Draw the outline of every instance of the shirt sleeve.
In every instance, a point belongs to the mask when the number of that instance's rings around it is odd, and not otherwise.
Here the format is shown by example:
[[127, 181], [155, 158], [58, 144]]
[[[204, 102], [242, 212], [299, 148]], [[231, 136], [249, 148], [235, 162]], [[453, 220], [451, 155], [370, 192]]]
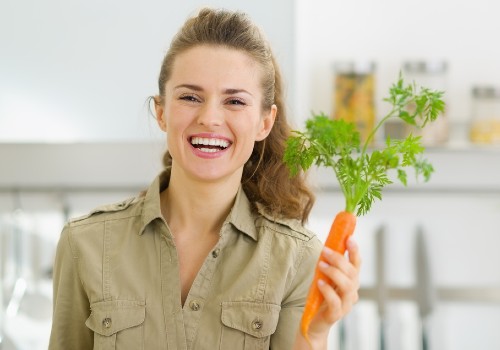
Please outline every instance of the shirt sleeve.
[[59, 240], [56, 252], [56, 256], [54, 265], [53, 286], [53, 316], [51, 333], [49, 346], [49, 350], [64, 350], [68, 349], [81, 350], [93, 348], [93, 333], [85, 326], [85, 322], [90, 314], [90, 307], [88, 298], [81, 281], [78, 270], [78, 257], [71, 242], [70, 226], [66, 225]]
[[291, 349], [295, 340], [299, 325], [305, 305], [305, 303], [314, 274], [315, 269], [323, 245], [317, 237], [313, 237], [308, 243], [307, 241], [298, 257], [298, 262], [297, 271], [295, 276], [282, 303], [281, 308], [278, 325], [275, 332], [271, 337], [270, 349]]

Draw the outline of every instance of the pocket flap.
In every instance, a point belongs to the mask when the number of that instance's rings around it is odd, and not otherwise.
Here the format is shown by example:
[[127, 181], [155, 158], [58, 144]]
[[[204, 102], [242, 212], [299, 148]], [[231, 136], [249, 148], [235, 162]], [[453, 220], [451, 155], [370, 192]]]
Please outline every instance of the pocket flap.
[[281, 308], [279, 305], [267, 303], [249, 302], [222, 302], [222, 313], [221, 320], [224, 325], [244, 332], [255, 337], [265, 337], [274, 333], [276, 329]]
[[91, 313], [85, 324], [90, 329], [96, 333], [105, 336], [110, 336], [122, 330], [140, 325], [145, 321], [145, 303], [143, 302], [120, 300], [115, 301], [107, 301], [95, 303], [91, 305]]

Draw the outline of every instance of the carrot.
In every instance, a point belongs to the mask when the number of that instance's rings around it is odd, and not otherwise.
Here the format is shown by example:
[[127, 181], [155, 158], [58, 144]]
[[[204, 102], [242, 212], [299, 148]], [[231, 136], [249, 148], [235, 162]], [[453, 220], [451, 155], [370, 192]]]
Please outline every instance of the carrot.
[[[336, 216], [331, 226], [330, 231], [325, 243], [325, 246], [341, 254], [344, 254], [346, 247], [346, 243], [349, 237], [353, 234], [356, 223], [356, 216], [353, 214], [345, 211], [341, 211]], [[301, 332], [309, 343], [308, 333], [309, 325], [312, 319], [316, 314], [324, 299], [317, 285], [318, 280], [321, 279], [327, 282], [328, 278], [317, 268], [306, 300], [306, 304], [301, 321]], [[319, 261], [324, 260], [324, 258], [320, 256]]]
[[[444, 110], [443, 92], [422, 88], [418, 92], [415, 84], [405, 85], [401, 76], [389, 91], [389, 96], [383, 100], [393, 105], [391, 111], [381, 119], [369, 134], [361, 148], [360, 134], [355, 124], [341, 119], [333, 120], [324, 114], [316, 115], [306, 121], [306, 131], [293, 131], [294, 135], [288, 138], [283, 159], [290, 171], [290, 175], [294, 176], [302, 171], [306, 171], [313, 165], [332, 168], [345, 200], [345, 208], [335, 218], [325, 245], [342, 254], [345, 252], [346, 239], [354, 232], [356, 217], [368, 213], [374, 201], [382, 198], [382, 189], [393, 181], [387, 176], [390, 170], [394, 171], [402, 185], [407, 185], [406, 167], [413, 167], [416, 177], [422, 176], [426, 182], [434, 170], [428, 161], [420, 157], [424, 150], [419, 137], [409, 135], [404, 139], [393, 140], [388, 136], [383, 147], [377, 147], [368, 153], [368, 147], [382, 124], [391, 118], [397, 118], [415, 127], [423, 127], [428, 123], [434, 121]], [[309, 341], [308, 332], [309, 326], [323, 301], [323, 297], [317, 286], [317, 280], [327, 278], [316, 269], [306, 304], [300, 327], [302, 335]]]

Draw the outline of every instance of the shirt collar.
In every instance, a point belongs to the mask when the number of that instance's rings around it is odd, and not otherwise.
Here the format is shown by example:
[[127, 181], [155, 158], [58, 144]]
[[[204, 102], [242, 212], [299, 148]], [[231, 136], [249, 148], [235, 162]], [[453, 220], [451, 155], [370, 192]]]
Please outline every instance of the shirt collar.
[[235, 201], [227, 220], [230, 223], [237, 229], [250, 237], [256, 241], [258, 240], [258, 236], [257, 231], [255, 224], [255, 217], [253, 213], [252, 206], [240, 184], [236, 197]]
[[[252, 206], [241, 186], [240, 186], [237, 193], [235, 201], [226, 221], [234, 226], [238, 230], [247, 235], [256, 241], [258, 240], [257, 230], [255, 226], [255, 218], [252, 210]], [[155, 220], [159, 219], [163, 220], [160, 203], [160, 188], [165, 186], [161, 186], [160, 176], [157, 176], [147, 190], [144, 197], [142, 212], [142, 228], [139, 232], [140, 236], [144, 231], [145, 227]]]

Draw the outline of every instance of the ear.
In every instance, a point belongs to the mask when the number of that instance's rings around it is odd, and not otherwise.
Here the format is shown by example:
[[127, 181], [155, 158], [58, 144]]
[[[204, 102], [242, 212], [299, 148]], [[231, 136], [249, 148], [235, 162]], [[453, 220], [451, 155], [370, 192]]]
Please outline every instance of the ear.
[[161, 100], [159, 96], [154, 96], [154, 102], [157, 122], [161, 130], [165, 132], [167, 131], [166, 124], [164, 116], [164, 109], [161, 103]]
[[277, 113], [277, 106], [273, 104], [268, 112], [266, 112], [260, 122], [260, 129], [256, 136], [256, 141], [261, 141], [267, 137], [271, 131], [275, 121]]

